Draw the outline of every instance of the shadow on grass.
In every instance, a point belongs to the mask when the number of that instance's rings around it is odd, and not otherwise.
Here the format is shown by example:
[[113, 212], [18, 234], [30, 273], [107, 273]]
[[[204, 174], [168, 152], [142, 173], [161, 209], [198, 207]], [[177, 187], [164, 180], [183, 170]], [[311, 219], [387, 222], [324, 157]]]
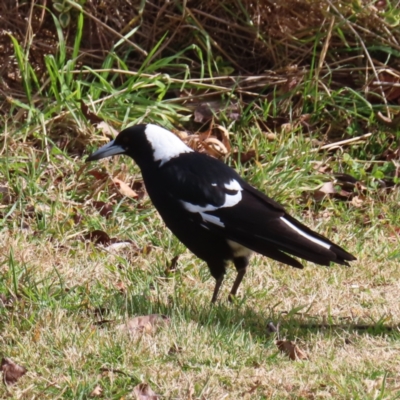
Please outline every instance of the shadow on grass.
[[278, 313], [271, 308], [262, 313], [253, 309], [251, 306], [247, 306], [245, 300], [239, 300], [236, 305], [223, 300], [214, 305], [198, 302], [194, 299], [181, 298], [169, 299], [168, 302], [149, 300], [149, 296], [137, 295], [121, 300], [120, 306], [126, 309], [127, 314], [133, 316], [150, 314], [155, 313], [162, 314], [189, 322], [195, 322], [207, 329], [226, 329], [232, 331], [239, 329], [246, 331], [256, 339], [264, 341], [270, 340], [275, 334], [268, 326], [271, 322], [274, 327], [278, 327], [279, 335], [288, 339], [300, 338], [305, 339], [311, 334], [323, 334], [327, 336], [347, 336], [355, 333], [376, 336], [385, 335], [394, 338], [400, 338], [400, 325], [389, 325], [385, 316], [377, 321], [367, 321], [359, 320], [355, 322], [352, 317], [331, 318], [327, 321], [320, 316], [314, 316], [308, 313], [286, 312]]

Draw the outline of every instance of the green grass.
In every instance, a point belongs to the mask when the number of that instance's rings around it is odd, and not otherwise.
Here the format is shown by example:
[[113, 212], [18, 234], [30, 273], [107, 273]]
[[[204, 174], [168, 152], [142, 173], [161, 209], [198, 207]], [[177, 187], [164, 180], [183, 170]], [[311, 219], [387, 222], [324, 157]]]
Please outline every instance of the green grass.
[[[28, 52], [14, 40], [16, 58], [24, 80], [25, 97], [11, 99], [12, 107], [5, 118], [0, 157], [0, 211], [3, 218], [0, 240], [0, 292], [7, 301], [0, 309], [1, 354], [28, 368], [28, 373], [14, 386], [0, 388], [1, 398], [86, 399], [99, 384], [106, 399], [132, 398], [133, 387], [145, 381], [163, 398], [198, 399], [248, 398], [267, 399], [297, 398], [390, 399], [399, 397], [399, 285], [398, 188], [390, 191], [377, 190], [377, 182], [390, 174], [389, 161], [378, 160], [385, 143], [386, 128], [380, 126], [371, 110], [377, 108], [351, 89], [332, 91], [329, 96], [315, 83], [313, 71], [297, 90], [302, 90], [303, 104], [295, 109], [289, 99], [297, 93], [275, 93], [271, 101], [262, 99], [243, 105], [239, 122], [231, 123], [227, 110], [219, 120], [230, 126], [232, 146], [244, 152], [254, 147], [260, 160], [235, 167], [252, 184], [284, 204], [293, 215], [355, 254], [359, 260], [349, 268], [333, 265], [330, 269], [309, 264], [300, 271], [255, 255], [234, 305], [227, 302], [227, 293], [235, 274], [230, 269], [218, 303], [214, 307], [209, 304], [214, 283], [205, 265], [182, 246], [164, 226], [147, 197], [137, 201], [120, 196], [110, 184], [98, 181], [89, 171], [107, 171], [111, 176], [119, 171], [125, 181], [140, 180], [140, 171], [126, 157], [86, 166], [84, 157], [107, 140], [103, 132], [98, 132], [81, 110], [80, 101], [117, 128], [149, 120], [167, 127], [190, 126], [190, 112], [184, 103], [168, 98], [175, 89], [221, 91], [212, 81], [205, 84], [191, 77], [185, 63], [186, 49], [174, 57], [153, 61], [150, 55], [138, 73], [132, 74], [124, 62], [111, 51], [100, 70], [76, 67], [81, 37], [79, 33], [70, 56], [59, 26], [59, 54], [46, 56], [47, 82], [41, 84], [29, 64]], [[315, 170], [317, 161], [328, 166], [332, 171], [349, 173], [363, 180], [366, 187], [361, 208], [348, 201], [327, 198], [317, 203], [312, 192], [331, 177]], [[312, 139], [324, 140], [325, 128], [335, 120], [340, 129], [346, 126], [348, 136], [359, 136], [368, 128], [375, 134], [371, 140], [342, 148], [342, 152], [316, 152]], [[128, 318], [155, 313], [167, 315], [171, 323], [134, 337], [116, 328]], [[280, 337], [295, 340], [310, 360], [293, 362], [276, 348], [275, 335], [267, 332], [267, 323], [280, 324]], [[114, 253], [83, 239], [87, 233], [99, 229], [120, 240], [132, 240], [136, 245]], [[268, 140], [260, 121], [284, 116], [291, 125], [290, 133], [278, 132], [274, 141]], [[101, 216], [93, 201], [105, 201], [114, 210], [109, 218]], [[167, 264], [180, 253], [177, 270], [166, 275]], [[157, 71], [174, 64], [177, 76], [158, 75]], [[311, 113], [310, 131], [299, 123], [299, 116]], [[225, 92], [225, 102], [239, 97], [234, 89]], [[197, 48], [200, 60], [210, 60], [211, 54], [204, 54]]]

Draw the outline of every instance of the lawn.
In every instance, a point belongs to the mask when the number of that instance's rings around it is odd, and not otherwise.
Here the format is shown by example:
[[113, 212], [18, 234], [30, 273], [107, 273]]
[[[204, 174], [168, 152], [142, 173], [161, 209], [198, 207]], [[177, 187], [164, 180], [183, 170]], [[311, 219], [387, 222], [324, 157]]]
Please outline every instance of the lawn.
[[[2, 33], [4, 73], [1, 80], [0, 193], [0, 345], [3, 375], [0, 397], [20, 399], [320, 399], [394, 399], [400, 397], [400, 268], [399, 130], [398, 123], [400, 73], [396, 70], [400, 36], [398, 5], [394, 2], [292, 2], [277, 8], [275, 21], [262, 5], [257, 11], [244, 1], [220, 8], [213, 3], [199, 7], [141, 2], [132, 16], [119, 0], [109, 4], [110, 20], [105, 19], [103, 8], [68, 0], [44, 9], [41, 3], [11, 4], [1, 15], [9, 14], [8, 31]], [[301, 271], [260, 256], [254, 256], [234, 303], [226, 301], [236, 273], [230, 268], [216, 304], [210, 304], [214, 281], [204, 263], [193, 255], [167, 230], [147, 196], [138, 167], [126, 156], [89, 164], [84, 159], [124, 127], [149, 121], [170, 129], [196, 149], [222, 158], [254, 186], [283, 204], [289, 213], [358, 257], [350, 266], [323, 267], [305, 262]], [[247, 37], [254, 32], [255, 14], [259, 13], [257, 43], [261, 56], [251, 58]], [[220, 32], [225, 17], [231, 22], [229, 34]], [[86, 33], [96, 24], [99, 43]], [[311, 8], [309, 17], [299, 14], [299, 4]], [[13, 13], [26, 21], [31, 30], [14, 21]], [[125, 25], [118, 30], [115, 18], [124, 16]], [[158, 20], [163, 13], [168, 26], [163, 30]], [[145, 396], [148, 387], [156, 394]]]

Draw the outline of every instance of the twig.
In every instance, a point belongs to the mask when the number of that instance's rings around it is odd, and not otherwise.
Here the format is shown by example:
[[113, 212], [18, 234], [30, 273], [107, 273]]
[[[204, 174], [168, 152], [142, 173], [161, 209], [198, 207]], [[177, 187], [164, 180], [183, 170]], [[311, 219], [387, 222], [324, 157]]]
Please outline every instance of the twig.
[[315, 152], [316, 151], [329, 149], [338, 147], [352, 143], [357, 142], [361, 140], [365, 139], [373, 135], [371, 134], [373, 133], [368, 133], [357, 137], [348, 139], [325, 145], [322, 146], [317, 149], [310, 150]]

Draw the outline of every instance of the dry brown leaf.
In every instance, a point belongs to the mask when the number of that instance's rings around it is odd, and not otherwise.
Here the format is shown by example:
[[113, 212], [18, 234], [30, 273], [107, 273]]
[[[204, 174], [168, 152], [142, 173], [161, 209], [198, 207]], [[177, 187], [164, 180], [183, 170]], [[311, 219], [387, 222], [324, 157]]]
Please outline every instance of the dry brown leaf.
[[103, 121], [94, 126], [96, 127], [96, 129], [100, 130], [104, 135], [112, 139], [113, 139], [117, 136], [119, 132], [110, 125], [108, 124], [104, 121]]
[[223, 158], [227, 156], [230, 152], [231, 148], [229, 140], [229, 133], [226, 129], [221, 126], [217, 125], [216, 127], [221, 133], [221, 140], [212, 135], [213, 124], [211, 123], [209, 128], [207, 130], [196, 135], [190, 135], [183, 139], [183, 135], [179, 135], [186, 144], [193, 149], [201, 153], [206, 153], [216, 158]]
[[276, 341], [277, 348], [282, 352], [283, 352], [288, 355], [291, 360], [307, 360], [308, 358], [307, 354], [297, 346], [294, 342], [286, 340], [280, 340]]
[[187, 140], [189, 136], [187, 132], [185, 131], [181, 131], [173, 130], [173, 133], [177, 136], [183, 141], [186, 141]]
[[80, 101], [82, 114], [86, 117], [87, 120], [93, 124], [99, 123], [103, 122], [103, 119], [98, 116], [92, 111], [89, 108], [81, 99]]
[[14, 362], [9, 358], [4, 357], [1, 362], [1, 367], [3, 374], [3, 381], [5, 385], [12, 385], [16, 383], [22, 376], [26, 374], [27, 370], [26, 368], [19, 365]]
[[92, 392], [90, 393], [90, 397], [98, 397], [102, 396], [103, 392], [103, 390], [101, 386], [100, 385], [96, 385]]
[[99, 211], [100, 215], [106, 218], [109, 218], [112, 214], [113, 211], [112, 206], [111, 204], [103, 202], [104, 201], [93, 201], [92, 203], [95, 209]]
[[115, 285], [116, 288], [120, 293], [125, 294], [127, 290], [125, 283], [121, 281], [118, 281]]
[[253, 394], [261, 385], [262, 387], [262, 384], [260, 380], [256, 380], [250, 387], [248, 391], [245, 393], [249, 394]]
[[266, 136], [267, 140], [272, 141], [276, 140], [277, 139], [277, 135], [274, 133], [267, 133]]
[[231, 151], [231, 147], [229, 137], [229, 131], [224, 127], [220, 125], [216, 125], [215, 127], [221, 132], [221, 136], [222, 142], [226, 149], [228, 153], [228, 155]]
[[174, 257], [173, 257], [171, 261], [168, 263], [167, 267], [164, 272], [165, 272], [166, 275], [170, 275], [170, 274], [175, 272], [177, 268], [177, 264], [179, 257], [179, 255], [178, 255]]
[[314, 199], [317, 201], [321, 201], [324, 197], [328, 195], [335, 194], [337, 191], [334, 186], [333, 182], [326, 182], [318, 189], [314, 191]]
[[281, 128], [281, 132], [284, 133], [284, 134], [293, 132], [296, 128], [296, 127], [297, 126], [292, 123], [286, 123], [282, 124], [280, 128]]
[[140, 383], [134, 388], [133, 392], [136, 397], [137, 400], [158, 400], [159, 396], [153, 391], [147, 383]]
[[96, 170], [92, 170], [87, 172], [87, 175], [91, 175], [91, 176], [95, 177], [96, 180], [103, 180], [107, 178], [108, 178], [109, 175], [107, 173], [100, 171]]
[[172, 356], [173, 355], [181, 353], [183, 350], [183, 348], [174, 344], [175, 345], [171, 346], [168, 352], [168, 355]]
[[118, 325], [116, 328], [117, 329], [134, 335], [138, 333], [150, 333], [154, 331], [158, 327], [170, 323], [170, 318], [164, 315], [156, 314], [151, 314], [151, 315], [135, 317], [131, 319], [129, 319], [126, 323]]
[[214, 137], [210, 137], [208, 138], [202, 142], [202, 144], [208, 154], [217, 158], [222, 158], [228, 155], [229, 153], [228, 149], [226, 147], [221, 141]]
[[[134, 245], [133, 245], [132, 241], [122, 241], [118, 242], [119, 241], [112, 243], [106, 247], [104, 248], [107, 250], [111, 252], [116, 252], [120, 250], [134, 246], [135, 248], [135, 250], [140, 250]], [[111, 241], [113, 240], [112, 238]]]
[[245, 164], [247, 162], [252, 160], [256, 158], [256, 151], [253, 149], [251, 149], [246, 152], [239, 153], [238, 151], [234, 152], [232, 156], [233, 160], [237, 162], [240, 161], [241, 164]]
[[140, 180], [137, 180], [136, 182], [135, 180], [131, 186], [132, 190], [133, 190], [137, 193], [138, 197], [139, 200], [143, 198], [146, 192], [144, 184], [144, 182]]
[[136, 198], [140, 197], [139, 196], [134, 190], [132, 190], [130, 186], [121, 180], [117, 178], [113, 178], [113, 181], [116, 186], [121, 194], [127, 197]]
[[109, 236], [106, 232], [99, 230], [95, 230], [90, 232], [84, 236], [85, 239], [94, 242], [92, 243], [99, 244], [108, 245], [112, 242]]
[[0, 202], [3, 204], [7, 205], [13, 202], [13, 197], [10, 189], [6, 186], [0, 186]]
[[34, 333], [32, 337], [32, 341], [35, 343], [39, 342], [39, 341], [41, 337], [41, 326], [37, 325], [35, 328]]
[[199, 123], [203, 123], [211, 120], [213, 116], [213, 112], [209, 104], [205, 103], [200, 103], [196, 108], [194, 112], [194, 121]]
[[363, 204], [365, 199], [363, 196], [354, 196], [351, 201], [351, 204], [355, 207], [359, 208], [362, 207]]

